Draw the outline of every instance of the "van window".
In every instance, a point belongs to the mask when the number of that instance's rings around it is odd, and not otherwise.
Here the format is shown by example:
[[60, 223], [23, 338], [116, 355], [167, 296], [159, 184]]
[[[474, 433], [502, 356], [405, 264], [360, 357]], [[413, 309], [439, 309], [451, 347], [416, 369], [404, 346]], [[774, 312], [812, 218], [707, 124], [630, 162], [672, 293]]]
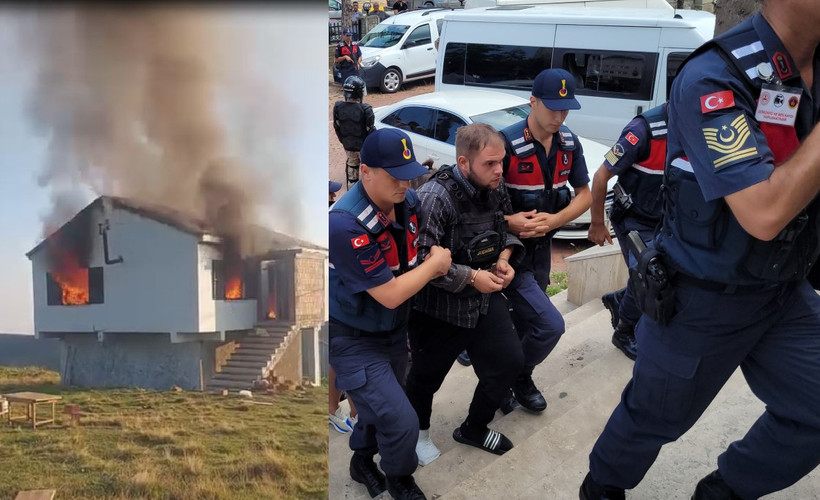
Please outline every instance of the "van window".
[[652, 100], [653, 78], [657, 62], [657, 54], [649, 53], [609, 51], [589, 51], [570, 49], [556, 49], [556, 60], [561, 60], [561, 66], [575, 77], [577, 94], [584, 95], [645, 100]]
[[364, 46], [378, 48], [384, 48], [396, 45], [410, 27], [406, 25], [378, 24], [363, 37], [359, 43], [360, 46]]
[[442, 83], [447, 84], [464, 85], [464, 74], [465, 60], [467, 43], [448, 43], [444, 50], [444, 56], [442, 68]]
[[425, 24], [414, 29], [408, 37], [404, 45], [406, 47], [411, 47], [429, 44], [432, 42], [431, 37], [430, 24]]
[[[444, 52], [443, 83], [460, 83], [473, 86], [530, 90], [536, 75], [542, 70], [550, 67], [552, 48], [511, 45], [489, 44], [448, 44]], [[463, 61], [463, 66], [459, 67], [459, 61]]]
[[670, 53], [667, 59], [666, 84], [666, 95], [668, 100], [670, 94], [672, 83], [677, 74], [680, 67], [683, 62], [689, 55], [689, 53]]
[[382, 122], [388, 125], [408, 131], [429, 137], [433, 137], [433, 116], [436, 111], [435, 109], [417, 106], [409, 106], [400, 109], [382, 119]]
[[434, 137], [435, 139], [451, 145], [455, 145], [456, 130], [467, 123], [459, 117], [443, 110], [438, 110]]

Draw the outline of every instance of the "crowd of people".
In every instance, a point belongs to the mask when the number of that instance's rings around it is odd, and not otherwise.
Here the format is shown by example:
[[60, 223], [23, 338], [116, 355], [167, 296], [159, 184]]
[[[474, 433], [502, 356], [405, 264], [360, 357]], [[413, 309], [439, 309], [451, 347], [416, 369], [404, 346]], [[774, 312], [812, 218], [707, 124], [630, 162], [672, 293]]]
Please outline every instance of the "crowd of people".
[[[331, 421], [338, 430], [350, 433], [350, 476], [374, 497], [386, 490], [396, 499], [426, 498], [412, 476], [419, 464], [429, 466], [441, 454], [430, 435], [433, 398], [459, 355], [466, 352], [479, 380], [462, 422], [451, 434], [456, 442], [501, 456], [514, 447], [512, 440], [491, 426], [498, 410], [543, 414], [549, 404], [532, 380], [533, 369], [546, 362], [564, 332], [564, 321], [544, 291], [549, 282], [551, 238], [559, 228], [590, 208], [589, 240], [597, 244], [614, 243], [603, 215], [608, 181], [618, 176], [609, 220], [631, 274], [626, 288], [601, 298], [612, 315], [612, 343], [634, 362], [633, 375], [589, 455], [589, 471], [578, 490], [581, 499], [621, 499], [641, 481], [662, 447], [690, 429], [738, 366], [765, 409], [748, 433], [717, 458], [716, 469], [693, 486], [695, 499], [753, 499], [789, 487], [820, 464], [820, 300], [811, 271], [820, 253], [820, 133], [813, 130], [820, 117], [819, 12], [808, 0], [763, 0], [761, 12], [697, 50], [681, 67], [666, 103], [632, 118], [601, 162], [588, 188], [587, 159], [577, 137], [564, 123], [570, 110], [579, 109], [574, 78], [563, 69], [545, 69], [534, 79], [528, 117], [501, 131], [480, 123], [460, 127], [455, 135], [456, 164], [440, 166], [433, 175], [415, 157], [411, 137], [395, 128], [366, 131], [358, 150], [358, 175], [341, 198], [332, 203], [341, 183], [332, 184], [329, 211]], [[346, 416], [337, 411], [343, 392], [357, 413]], [[425, 174], [430, 179], [411, 190], [411, 180]]]

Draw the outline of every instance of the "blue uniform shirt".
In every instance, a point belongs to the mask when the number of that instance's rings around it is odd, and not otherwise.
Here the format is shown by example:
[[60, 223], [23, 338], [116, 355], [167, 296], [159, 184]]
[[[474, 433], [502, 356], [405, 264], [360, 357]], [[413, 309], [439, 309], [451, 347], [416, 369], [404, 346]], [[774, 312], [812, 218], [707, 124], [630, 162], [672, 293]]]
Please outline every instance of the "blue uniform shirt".
[[[329, 261], [345, 284], [347, 290], [353, 293], [363, 292], [388, 282], [394, 277], [394, 272], [387, 261], [386, 254], [389, 249], [383, 248], [386, 242], [379, 242], [360, 225], [352, 215], [342, 212], [329, 212]], [[394, 241], [399, 245], [398, 252], [400, 256], [406, 254], [406, 240], [404, 222], [408, 219], [409, 211], [406, 202], [396, 205], [397, 221], [391, 221], [390, 228]], [[396, 270], [395, 275], [400, 273]]]
[[614, 175], [619, 176], [625, 172], [635, 164], [648, 158], [651, 149], [650, 146], [651, 136], [645, 119], [639, 116], [632, 119], [623, 130], [621, 135], [616, 143], [606, 154], [603, 162], [606, 168]]
[[[755, 117], [757, 92], [749, 86], [740, 70], [721, 56], [719, 48], [713, 46], [687, 61], [674, 81], [670, 95], [668, 130], [667, 169], [670, 175], [681, 174], [676, 169], [693, 173], [700, 191], [670, 194], [681, 197], [671, 217], [665, 213], [664, 231], [659, 234], [658, 242], [676, 268], [696, 277], [737, 284], [758, 283], [758, 279], [733, 266], [743, 266], [743, 255], [755, 240], [744, 231], [731, 214], [722, 230], [715, 219], [707, 222], [705, 213], [714, 210], [714, 204], [725, 204], [723, 197], [742, 190], [769, 178], [775, 167], [773, 154], [767, 139]], [[761, 54], [756, 45], [738, 48], [741, 62], [763, 56], [771, 62], [778, 52], [791, 73], [781, 79], [784, 86], [803, 88], [797, 68], [786, 49], [763, 17], [759, 13], [750, 21], [765, 53]], [[809, 91], [804, 89], [795, 126], [799, 139], [809, 134], [815, 122], [816, 110]], [[699, 224], [705, 231], [688, 238], [680, 232], [684, 220], [691, 227]], [[815, 63], [815, 96], [818, 88], [818, 64]], [[747, 73], [755, 71], [753, 64]]]

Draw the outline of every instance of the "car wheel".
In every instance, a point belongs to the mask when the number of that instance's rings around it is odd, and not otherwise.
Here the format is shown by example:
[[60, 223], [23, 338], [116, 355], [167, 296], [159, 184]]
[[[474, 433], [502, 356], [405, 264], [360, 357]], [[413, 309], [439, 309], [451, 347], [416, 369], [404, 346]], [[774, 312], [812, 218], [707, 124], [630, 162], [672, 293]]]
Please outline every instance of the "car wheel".
[[431, 1], [426, 1], [424, 4], [425, 7], [433, 7], [434, 5], [435, 4]]
[[402, 82], [402, 78], [401, 71], [396, 68], [389, 68], [383, 73], [380, 85], [380, 91], [387, 93], [394, 93], [399, 90]]

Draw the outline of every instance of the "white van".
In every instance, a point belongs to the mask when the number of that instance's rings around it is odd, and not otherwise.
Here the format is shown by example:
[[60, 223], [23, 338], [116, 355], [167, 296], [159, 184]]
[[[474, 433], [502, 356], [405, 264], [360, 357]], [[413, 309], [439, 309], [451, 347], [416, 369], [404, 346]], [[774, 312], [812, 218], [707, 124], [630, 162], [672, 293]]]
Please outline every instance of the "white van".
[[530, 96], [533, 78], [545, 68], [562, 67], [575, 76], [576, 96], [583, 108], [569, 113], [567, 125], [576, 133], [607, 145], [614, 143], [625, 125], [634, 116], [666, 101], [671, 82], [684, 58], [714, 35], [714, 14], [700, 11], [655, 9], [632, 9], [517, 5], [504, 7], [478, 8], [449, 13], [445, 18], [441, 36], [435, 83], [435, 91], [461, 88], [465, 86], [503, 91], [526, 97]]
[[614, 7], [660, 8], [670, 10], [674, 8], [665, 0], [466, 0], [464, 4], [464, 8], [471, 8], [501, 6], [516, 5], [560, 5], [573, 4], [577, 6]]
[[453, 11], [446, 9], [423, 9], [412, 11], [406, 11], [395, 15], [378, 24], [365, 35], [358, 44], [362, 52], [362, 63], [360, 73], [368, 88], [377, 87], [383, 92], [395, 93], [404, 82], [430, 77], [435, 74], [437, 54], [435, 43], [439, 37], [444, 15]]

